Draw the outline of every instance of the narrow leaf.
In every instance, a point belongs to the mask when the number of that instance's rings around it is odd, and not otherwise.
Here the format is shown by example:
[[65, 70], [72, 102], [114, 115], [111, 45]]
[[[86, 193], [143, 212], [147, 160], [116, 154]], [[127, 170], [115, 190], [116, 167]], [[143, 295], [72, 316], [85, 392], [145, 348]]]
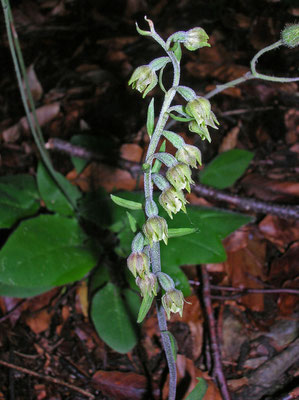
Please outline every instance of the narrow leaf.
[[190, 101], [196, 98], [196, 94], [194, 90], [186, 86], [178, 86], [176, 90], [186, 101]]
[[142, 204], [140, 203], [124, 199], [120, 197], [114, 195], [110, 195], [112, 201], [116, 204], [122, 207], [127, 208], [133, 210], [141, 210], [142, 208]]
[[135, 218], [134, 218], [132, 214], [127, 211], [126, 212], [128, 219], [130, 227], [133, 233], [135, 233], [137, 229], [137, 222]]
[[177, 355], [178, 347], [177, 342], [175, 338], [170, 331], [168, 331], [164, 332], [167, 334], [170, 340], [172, 353], [175, 361], [176, 361], [177, 357]]
[[172, 143], [172, 145], [178, 149], [184, 146], [185, 144], [185, 142], [183, 138], [178, 134], [174, 132], [170, 131], [163, 130], [163, 136]]
[[147, 130], [149, 137], [151, 137], [154, 131], [154, 99], [153, 97], [149, 105], [147, 115], [147, 120], [146, 127], [147, 125]]
[[168, 237], [170, 238], [183, 236], [187, 235], [192, 234], [198, 231], [198, 229], [196, 228], [172, 228], [168, 229]]
[[155, 297], [147, 294], [143, 297], [143, 298], [139, 311], [137, 321], [137, 323], [141, 323], [144, 319], [146, 316], [148, 312], [151, 307], [154, 298]]
[[176, 114], [169, 113], [169, 116], [173, 119], [180, 122], [189, 122], [193, 120], [195, 118], [189, 117], [181, 117], [174, 115]]
[[160, 57], [153, 60], [149, 65], [152, 70], [156, 71], [166, 66], [167, 63], [171, 62], [170, 58], [167, 56], [165, 57]]
[[204, 378], [198, 378], [197, 377], [198, 383], [186, 399], [187, 400], [202, 400], [204, 397], [206, 393], [208, 387], [207, 383]]
[[180, 63], [180, 61], [182, 56], [182, 52], [180, 43], [179, 42], [175, 42], [171, 50], [172, 50], [175, 55], [175, 56]]
[[158, 152], [160, 153], [155, 153], [155, 158], [157, 159], [167, 166], [168, 168], [173, 166], [177, 164], [177, 161], [175, 157], [168, 153], [164, 152]]
[[[157, 159], [156, 159], [152, 169], [152, 173], [159, 173], [162, 163]], [[165, 152], [166, 146], [166, 140], [164, 140], [159, 150], [159, 152]]]

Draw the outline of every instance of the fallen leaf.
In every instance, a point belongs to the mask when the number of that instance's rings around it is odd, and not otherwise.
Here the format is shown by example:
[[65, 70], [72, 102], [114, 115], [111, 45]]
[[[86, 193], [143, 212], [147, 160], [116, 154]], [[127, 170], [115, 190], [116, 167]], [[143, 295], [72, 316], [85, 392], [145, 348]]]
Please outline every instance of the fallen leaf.
[[136, 162], [140, 162], [142, 158], [143, 150], [139, 145], [135, 144], [123, 144], [121, 147], [120, 152], [121, 158], [122, 158], [129, 161]]
[[[42, 97], [43, 93], [43, 89], [39, 80], [38, 79], [34, 69], [34, 64], [31, 64], [27, 69], [27, 75], [28, 85], [34, 102], [37, 102]], [[23, 86], [26, 91], [26, 86], [24, 80], [23, 82]]]
[[[58, 116], [60, 111], [60, 105], [59, 101], [54, 103], [48, 104], [43, 106], [36, 109], [36, 114], [38, 122], [41, 127], [48, 123]], [[21, 127], [25, 133], [29, 133], [30, 132], [30, 128], [28, 122], [27, 117], [22, 117], [19, 123]], [[30, 113], [32, 119], [32, 112], [31, 114]]]
[[[279, 310], [280, 314], [284, 316], [288, 316], [293, 314], [297, 305], [298, 305], [298, 294], [282, 293], [279, 296], [277, 303]], [[299, 277], [293, 281], [288, 280], [284, 283], [283, 287], [298, 289], [299, 289]]]
[[283, 253], [290, 243], [294, 241], [299, 239], [299, 221], [287, 219], [287, 220], [276, 217], [278, 216], [267, 215], [259, 224], [259, 229], [265, 238], [271, 242]]
[[48, 311], [48, 310], [39, 311], [41, 312], [26, 317], [25, 321], [26, 323], [35, 334], [38, 334], [47, 330], [49, 327], [51, 320], [51, 315]]
[[[147, 380], [145, 376], [136, 373], [130, 372], [108, 371], [97, 371], [93, 376], [91, 382], [94, 388], [101, 391], [104, 395], [109, 397], [109, 399], [122, 400], [140, 400], [144, 399], [147, 392]], [[154, 397], [156, 399], [158, 399], [159, 391], [156, 387], [153, 391]]]

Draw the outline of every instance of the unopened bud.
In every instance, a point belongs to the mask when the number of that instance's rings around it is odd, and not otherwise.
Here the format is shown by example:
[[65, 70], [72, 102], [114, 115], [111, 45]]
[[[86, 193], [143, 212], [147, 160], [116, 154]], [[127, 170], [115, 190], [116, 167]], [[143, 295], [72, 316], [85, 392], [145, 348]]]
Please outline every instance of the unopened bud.
[[299, 45], [299, 24], [296, 24], [292, 25], [287, 25], [283, 30], [281, 33], [281, 38], [284, 45], [288, 47], [293, 48]]

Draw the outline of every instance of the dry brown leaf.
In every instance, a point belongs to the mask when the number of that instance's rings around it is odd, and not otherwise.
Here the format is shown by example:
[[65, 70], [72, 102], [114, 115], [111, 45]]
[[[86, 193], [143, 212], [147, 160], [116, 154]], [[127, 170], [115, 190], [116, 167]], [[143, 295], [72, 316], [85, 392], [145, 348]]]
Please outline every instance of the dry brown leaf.
[[299, 257], [299, 240], [291, 245], [288, 249], [281, 257], [274, 259], [271, 265], [270, 274], [269, 278], [272, 282], [278, 282], [279, 285], [287, 279], [293, 279], [299, 275], [299, 265], [298, 261]]
[[43, 310], [38, 313], [28, 316], [25, 320], [26, 323], [35, 334], [38, 334], [47, 330], [49, 327], [51, 320], [51, 313], [48, 312], [48, 310]]
[[[41, 107], [36, 110], [36, 114], [38, 122], [41, 127], [48, 123], [58, 116], [60, 111], [60, 105], [59, 101], [54, 103], [48, 104]], [[29, 133], [30, 129], [27, 118], [23, 116], [19, 122], [19, 123], [21, 127], [25, 133]], [[32, 117], [32, 112], [31, 115]]]
[[[142, 400], [147, 392], [147, 380], [145, 376], [136, 373], [130, 372], [108, 371], [97, 371], [92, 378], [92, 385], [110, 399], [121, 400]], [[153, 391], [154, 397], [157, 400], [159, 396], [159, 391], [156, 387]]]
[[19, 138], [21, 133], [19, 124], [16, 124], [5, 130], [2, 133], [2, 135], [4, 142], [8, 143], [12, 143], [16, 142]]
[[120, 149], [120, 154], [123, 159], [134, 162], [140, 162], [142, 157], [143, 151], [143, 150], [139, 145], [135, 144], [123, 144]]
[[[38, 79], [34, 69], [34, 64], [31, 64], [28, 68], [26, 72], [27, 72], [27, 76], [29, 88], [34, 101], [36, 102], [41, 99], [41, 98], [43, 94], [43, 89], [39, 80]], [[23, 80], [23, 86], [26, 92], [26, 89], [25, 83]]]
[[[294, 294], [286, 293], [281, 293], [277, 302], [278, 307], [281, 315], [286, 316], [291, 315], [294, 313], [295, 309], [298, 304], [298, 295]], [[283, 287], [290, 288], [299, 289], [299, 277], [298, 277], [293, 281], [286, 281], [283, 286]]]
[[298, 200], [299, 194], [299, 183], [295, 182], [287, 181], [280, 181], [267, 178], [261, 176], [253, 173], [248, 175], [242, 179], [241, 184], [246, 191], [247, 195], [256, 197], [266, 201], [278, 202], [281, 201], [294, 201]]
[[284, 252], [287, 246], [292, 242], [299, 239], [299, 221], [293, 220], [289, 220], [281, 219], [275, 216], [267, 215], [259, 224], [259, 230], [263, 233], [264, 237], [277, 246], [280, 251]]
[[[263, 270], [266, 256], [266, 245], [265, 241], [258, 237], [257, 233], [252, 231], [249, 235], [248, 239], [248, 243], [246, 247], [242, 247], [235, 251], [227, 252], [227, 260], [224, 265], [229, 281], [232, 286], [241, 288], [245, 287], [250, 288], [262, 288], [262, 285], [256, 281], [258, 280], [262, 280], [264, 276]], [[240, 302], [254, 311], [263, 311], [264, 307], [264, 298], [263, 294], [250, 294], [241, 298]]]
[[239, 122], [237, 126], [231, 129], [225, 136], [222, 140], [218, 152], [221, 153], [235, 148], [237, 144], [239, 132], [240, 132], [241, 122]]
[[285, 125], [287, 129], [286, 138], [287, 143], [290, 144], [294, 144], [298, 143], [299, 139], [299, 110], [292, 108], [294, 109], [289, 109], [285, 114], [284, 119]]
[[76, 291], [77, 296], [76, 307], [76, 311], [80, 313], [81, 312], [84, 316], [84, 317], [88, 318], [88, 311], [89, 307], [88, 296], [88, 290], [87, 283], [86, 281], [82, 281], [78, 287]]

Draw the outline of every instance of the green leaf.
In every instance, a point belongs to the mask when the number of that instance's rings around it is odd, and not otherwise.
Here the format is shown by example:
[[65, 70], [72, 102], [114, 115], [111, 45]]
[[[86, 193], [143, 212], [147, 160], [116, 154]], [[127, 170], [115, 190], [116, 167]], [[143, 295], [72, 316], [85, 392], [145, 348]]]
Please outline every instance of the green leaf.
[[[152, 173], [158, 173], [160, 170], [162, 163], [157, 159], [156, 159], [153, 166], [152, 171]], [[162, 143], [162, 145], [160, 147], [159, 152], [165, 152], [166, 146], [166, 141], [165, 139]]]
[[233, 149], [219, 155], [209, 164], [201, 171], [200, 176], [200, 180], [202, 184], [208, 185], [219, 189], [223, 189], [231, 186], [240, 178], [247, 168], [254, 155], [252, 152], [247, 151], [239, 149]]
[[0, 178], [0, 228], [9, 228], [19, 219], [33, 215], [39, 210], [39, 195], [35, 179], [29, 175], [21, 174], [19, 175], [9, 175]]
[[178, 347], [177, 342], [175, 338], [171, 332], [170, 331], [166, 331], [166, 333], [168, 336], [170, 340], [171, 348], [174, 360], [176, 361], [177, 357], [177, 355]]
[[3, 296], [21, 298], [26, 298], [33, 297], [51, 290], [52, 287], [44, 287], [26, 288], [19, 286], [13, 286], [0, 283], [0, 295]]
[[142, 208], [142, 203], [131, 201], [114, 195], [110, 195], [112, 201], [119, 206], [130, 209], [131, 210], [141, 210]]
[[143, 321], [151, 307], [154, 297], [155, 296], [152, 296], [147, 293], [146, 294], [143, 298], [139, 311], [137, 321], [137, 323], [141, 323]]
[[[175, 215], [174, 220], [168, 221], [169, 229], [176, 229], [183, 227], [197, 230], [195, 232], [185, 236], [171, 238], [167, 247], [161, 242], [161, 252], [163, 263], [163, 272], [167, 272], [164, 268], [191, 264], [208, 263], [216, 263], [225, 261], [226, 257], [226, 253], [221, 241], [232, 232], [253, 219], [246, 215], [209, 208], [190, 206], [187, 209], [187, 215], [181, 212]], [[127, 257], [130, 252], [131, 242], [134, 236], [130, 230], [125, 213], [120, 209], [112, 209], [113, 218], [117, 223], [117, 227], [118, 237], [120, 242], [117, 251], [120, 256]], [[141, 200], [144, 194], [122, 192], [122, 195], [128, 199]], [[134, 215], [139, 226], [142, 226], [144, 222], [144, 212], [135, 210]], [[160, 215], [168, 219], [165, 211], [161, 210]]]
[[180, 43], [179, 42], [175, 42], [172, 48], [171, 49], [175, 55], [175, 56], [180, 63], [180, 61], [182, 56], [182, 52]]
[[151, 32], [149, 31], [147, 31], [140, 29], [137, 23], [135, 23], [136, 25], [136, 29], [139, 34], [143, 36], [151, 36]]
[[188, 235], [194, 233], [199, 229], [196, 228], [170, 228], [168, 231], [168, 237], [171, 238], [183, 236]]
[[174, 115], [176, 114], [169, 113], [169, 116], [173, 119], [177, 121], [184, 122], [189, 122], [193, 120], [195, 118], [191, 117], [181, 117]]
[[28, 288], [39, 288], [63, 285], [80, 279], [95, 266], [96, 259], [91, 252], [90, 248], [85, 244], [86, 237], [76, 220], [56, 215], [40, 215], [39, 217], [22, 222], [7, 240], [0, 252], [0, 282], [7, 285]]
[[149, 67], [154, 71], [156, 71], [166, 66], [166, 64], [171, 62], [170, 58], [167, 56], [163, 57], [161, 57], [154, 59], [151, 63], [150, 61]]
[[166, 131], [165, 129], [163, 132], [163, 136], [172, 143], [172, 145], [178, 149], [184, 146], [185, 146], [185, 142], [183, 138], [179, 135], [178, 134], [171, 131]]
[[130, 227], [133, 233], [135, 233], [137, 229], [137, 222], [133, 215], [127, 211], [126, 213], [127, 215]]
[[136, 321], [140, 302], [139, 296], [135, 293], [129, 290], [124, 290], [124, 301], [119, 290], [113, 283], [108, 283], [104, 288], [98, 291], [92, 299], [91, 310], [91, 316], [97, 332], [103, 341], [109, 346], [120, 353], [126, 353], [134, 347], [137, 341], [136, 327], [133, 321]]
[[185, 298], [191, 295], [191, 288], [189, 283], [189, 279], [178, 265], [165, 265], [163, 261], [162, 264], [162, 272], [163, 272], [169, 275], [173, 280], [176, 288], [182, 291], [182, 292]]
[[193, 89], [190, 88], [185, 86], [178, 86], [176, 90], [186, 101], [190, 101], [196, 98], [196, 94]]
[[154, 99], [153, 97], [149, 105], [147, 113], [147, 120], [146, 127], [147, 125], [147, 130], [149, 137], [151, 137], [154, 131]]
[[186, 399], [187, 400], [202, 400], [204, 397], [206, 393], [208, 387], [207, 383], [204, 378], [195, 378], [199, 381], [198, 383]]
[[[49, 174], [44, 165], [40, 162], [38, 166], [37, 174], [37, 178], [38, 188], [42, 198], [44, 201], [48, 209], [62, 215], [69, 216], [73, 215], [74, 211], [65, 196], [57, 186], [53, 179]], [[73, 185], [60, 173], [56, 172], [55, 174], [57, 179], [71, 198], [72, 198], [76, 203], [81, 196], [79, 189]]]

